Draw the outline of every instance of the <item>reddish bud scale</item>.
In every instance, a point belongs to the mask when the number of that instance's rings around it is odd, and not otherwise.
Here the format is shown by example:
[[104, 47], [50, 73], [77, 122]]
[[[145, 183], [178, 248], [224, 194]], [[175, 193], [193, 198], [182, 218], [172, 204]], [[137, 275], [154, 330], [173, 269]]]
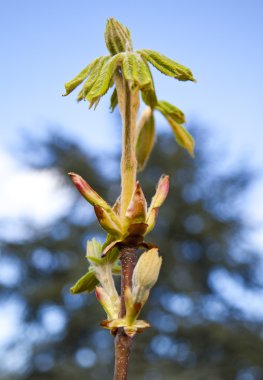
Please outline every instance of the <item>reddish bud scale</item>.
[[147, 209], [147, 203], [143, 192], [140, 186], [139, 181], [137, 181], [135, 189], [130, 202], [128, 208], [126, 212], [126, 217], [130, 219], [133, 223], [137, 222], [145, 222]]

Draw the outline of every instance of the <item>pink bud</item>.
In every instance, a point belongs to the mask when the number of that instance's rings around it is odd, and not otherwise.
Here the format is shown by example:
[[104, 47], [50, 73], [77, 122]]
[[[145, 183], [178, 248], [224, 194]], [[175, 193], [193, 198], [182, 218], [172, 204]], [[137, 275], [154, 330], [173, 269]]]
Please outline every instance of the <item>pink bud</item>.
[[157, 185], [156, 192], [152, 200], [150, 208], [154, 208], [159, 207], [162, 205], [166, 198], [169, 190], [169, 176], [165, 175], [163, 175], [160, 179]]
[[81, 194], [91, 205], [96, 206], [94, 205], [101, 207], [106, 211], [108, 216], [112, 221], [119, 229], [121, 228], [119, 216], [115, 213], [106, 201], [97, 194], [81, 176], [75, 173], [70, 172], [72, 173], [68, 173], [76, 187]]
[[97, 204], [103, 207], [108, 204], [89, 186], [89, 185], [80, 175], [70, 172], [72, 173], [68, 173], [68, 174], [71, 178], [74, 184], [83, 197], [91, 204], [93, 205]]

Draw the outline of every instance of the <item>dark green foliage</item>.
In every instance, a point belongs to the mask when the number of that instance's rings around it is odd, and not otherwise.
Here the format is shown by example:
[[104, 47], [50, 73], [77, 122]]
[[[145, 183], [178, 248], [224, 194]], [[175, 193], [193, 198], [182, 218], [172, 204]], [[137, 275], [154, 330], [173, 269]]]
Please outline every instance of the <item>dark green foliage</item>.
[[[201, 137], [197, 139], [202, 147], [202, 153], [197, 149], [194, 161], [181, 149], [176, 147], [172, 138], [164, 136], [158, 139], [148, 166], [139, 180], [149, 201], [153, 194], [156, 182], [162, 173], [169, 174], [171, 178], [171, 188], [169, 196], [159, 215], [157, 226], [148, 239], [159, 246], [164, 260], [160, 278], [150, 297], [149, 302], [141, 317], [150, 322], [153, 327], [136, 338], [131, 359], [129, 380], [151, 379], [156, 380], [244, 380], [238, 375], [250, 370], [250, 379], [259, 380], [263, 379], [263, 343], [259, 333], [259, 324], [247, 319], [239, 310], [224, 302], [213, 286], [212, 274], [220, 270], [238, 279], [251, 289], [259, 287], [253, 275], [257, 262], [257, 255], [252, 252], [246, 252], [244, 241], [247, 229], [235, 201], [242, 198], [250, 181], [250, 175], [242, 169], [222, 175], [213, 173], [210, 153], [208, 166], [204, 144]], [[59, 175], [64, 186], [72, 187], [72, 204], [69, 212], [44, 230], [35, 230], [32, 225], [32, 233], [26, 242], [5, 242], [2, 247], [3, 257], [13, 258], [21, 269], [21, 276], [15, 287], [1, 289], [3, 297], [17, 297], [25, 303], [23, 328], [15, 344], [29, 351], [27, 371], [16, 374], [13, 378], [31, 380], [111, 379], [113, 363], [113, 340], [109, 333], [98, 326], [98, 322], [105, 317], [93, 294], [70, 295], [70, 287], [89, 268], [85, 258], [85, 244], [88, 237], [102, 233], [98, 224], [91, 216], [91, 206], [76, 192], [66, 174], [69, 170], [79, 173], [89, 180], [98, 193], [113, 203], [119, 193], [118, 179], [112, 180], [102, 174], [102, 170], [94, 170], [94, 159], [83, 152], [79, 146], [59, 136], [53, 136], [44, 144], [33, 142], [38, 156], [33, 154], [32, 165], [40, 169], [51, 168]], [[48, 307], [55, 307], [65, 318], [65, 328], [56, 333], [50, 331], [43, 322], [43, 314]], [[77, 363], [76, 357], [81, 361], [88, 357], [90, 368], [84, 368]], [[38, 338], [31, 338], [38, 327]], [[104, 168], [109, 159], [104, 156], [103, 162]]]

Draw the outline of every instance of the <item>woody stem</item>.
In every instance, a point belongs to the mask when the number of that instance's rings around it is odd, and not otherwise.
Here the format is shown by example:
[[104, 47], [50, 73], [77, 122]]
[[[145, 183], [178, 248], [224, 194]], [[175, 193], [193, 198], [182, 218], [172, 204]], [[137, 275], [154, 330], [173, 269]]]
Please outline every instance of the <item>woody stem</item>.
[[[123, 328], [119, 328], [115, 340], [115, 361], [114, 380], [126, 380], [127, 378], [129, 357], [130, 355], [132, 343], [132, 338], [125, 334]], [[124, 296], [126, 287], [131, 287], [133, 270], [136, 262], [136, 248], [125, 247], [121, 249], [120, 258], [122, 266], [121, 285], [121, 313], [120, 317], [124, 317], [125, 313], [125, 303]]]

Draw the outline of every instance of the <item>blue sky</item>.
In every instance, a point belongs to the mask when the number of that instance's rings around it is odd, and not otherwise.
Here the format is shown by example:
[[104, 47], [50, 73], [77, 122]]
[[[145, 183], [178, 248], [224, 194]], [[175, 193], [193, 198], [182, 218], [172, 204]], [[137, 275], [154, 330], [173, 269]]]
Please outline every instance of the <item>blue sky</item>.
[[[198, 81], [196, 84], [180, 82], [164, 76], [153, 70], [158, 97], [170, 101], [183, 110], [189, 123], [193, 122], [206, 126], [211, 130], [215, 147], [221, 146], [232, 159], [237, 160], [244, 158], [262, 172], [263, 154], [262, 146], [263, 134], [262, 124], [263, 52], [262, 46], [263, 30], [263, 2], [259, 0], [246, 1], [242, 0], [222, 1], [195, 0], [179, 1], [100, 1], [76, 0], [21, 1], [0, 2], [1, 31], [0, 36], [1, 55], [0, 66], [1, 78], [0, 151], [10, 155], [14, 150], [24, 128], [32, 134], [44, 134], [50, 124], [78, 139], [90, 150], [99, 148], [102, 153], [114, 150], [120, 141], [120, 129], [115, 117], [108, 112], [109, 98], [105, 97], [95, 111], [88, 109], [88, 103], [76, 103], [74, 94], [66, 98], [62, 97], [64, 83], [72, 78], [88, 63], [94, 58], [105, 53], [104, 32], [106, 18], [113, 16], [130, 28], [135, 48], [151, 48], [161, 52], [192, 69]], [[263, 206], [260, 207], [262, 184], [261, 180], [252, 196], [257, 206], [251, 212], [258, 213], [263, 221]], [[2, 172], [6, 160], [1, 160]], [[159, 131], [164, 126], [159, 123]]]

